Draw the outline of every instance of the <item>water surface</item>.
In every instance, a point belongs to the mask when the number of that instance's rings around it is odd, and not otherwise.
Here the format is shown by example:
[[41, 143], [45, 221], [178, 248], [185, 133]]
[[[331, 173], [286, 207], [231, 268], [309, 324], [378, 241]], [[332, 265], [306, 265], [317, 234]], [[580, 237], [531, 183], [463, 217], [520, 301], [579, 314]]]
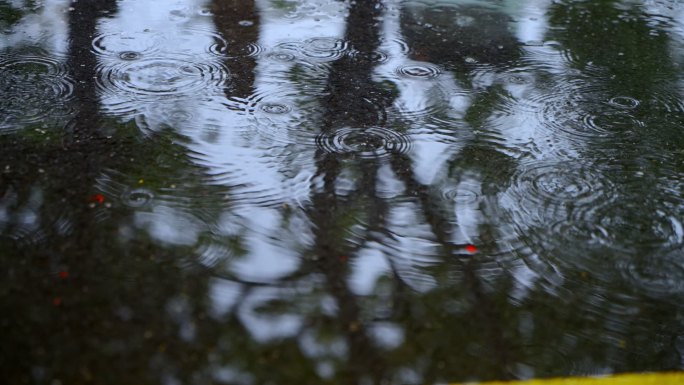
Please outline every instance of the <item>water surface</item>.
[[148, 0], [0, 1], [0, 343], [0, 372], [7, 384], [302, 384], [443, 383], [683, 369], [684, 363], [684, 85], [684, 6], [677, 1], [512, 1]]

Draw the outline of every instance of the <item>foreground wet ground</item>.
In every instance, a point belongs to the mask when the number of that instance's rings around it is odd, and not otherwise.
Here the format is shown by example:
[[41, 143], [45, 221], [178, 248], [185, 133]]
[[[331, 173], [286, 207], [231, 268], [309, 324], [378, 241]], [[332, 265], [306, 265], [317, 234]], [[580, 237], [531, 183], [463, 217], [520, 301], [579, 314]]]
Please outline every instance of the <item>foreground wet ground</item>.
[[10, 384], [310, 384], [435, 383], [682, 369], [684, 361], [684, 5], [676, 1], [304, 1], [0, 0], [0, 382]]

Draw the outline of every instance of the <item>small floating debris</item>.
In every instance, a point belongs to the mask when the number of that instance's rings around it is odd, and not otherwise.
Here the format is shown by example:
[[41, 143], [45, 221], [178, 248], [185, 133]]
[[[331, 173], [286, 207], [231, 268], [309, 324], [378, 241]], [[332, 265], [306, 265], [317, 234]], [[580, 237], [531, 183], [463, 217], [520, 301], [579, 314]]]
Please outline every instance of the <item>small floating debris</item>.
[[95, 194], [91, 196], [90, 195], [89, 201], [93, 203], [97, 203], [101, 204], [104, 203], [105, 199], [104, 195], [100, 194]]

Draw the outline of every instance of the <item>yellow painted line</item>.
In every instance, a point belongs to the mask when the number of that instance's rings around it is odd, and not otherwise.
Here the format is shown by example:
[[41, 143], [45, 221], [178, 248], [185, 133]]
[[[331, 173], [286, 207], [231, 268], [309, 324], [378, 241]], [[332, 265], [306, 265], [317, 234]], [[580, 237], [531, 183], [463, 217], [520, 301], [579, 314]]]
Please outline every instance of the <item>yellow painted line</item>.
[[602, 377], [582, 377], [562, 378], [540, 379], [522, 381], [471, 383], [466, 383], [461, 385], [472, 385], [476, 384], [481, 385], [684, 385], [684, 372], [680, 373], [655, 373], [633, 374], [625, 374]]

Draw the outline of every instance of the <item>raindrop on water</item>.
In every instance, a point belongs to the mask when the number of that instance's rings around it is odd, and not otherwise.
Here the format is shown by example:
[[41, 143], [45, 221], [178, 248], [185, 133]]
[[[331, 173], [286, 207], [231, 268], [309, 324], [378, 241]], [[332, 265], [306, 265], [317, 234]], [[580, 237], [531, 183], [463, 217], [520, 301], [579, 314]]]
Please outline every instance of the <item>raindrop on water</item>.
[[135, 208], [139, 208], [148, 205], [154, 196], [149, 190], [141, 188], [125, 191], [122, 197], [122, 202], [127, 206]]
[[277, 52], [272, 52], [268, 54], [268, 58], [270, 58], [277, 61], [286, 62], [291, 62], [295, 60], [296, 58], [294, 54], [288, 52], [276, 51]]
[[618, 96], [610, 99], [608, 103], [613, 106], [626, 109], [631, 109], [635, 108], [640, 104], [638, 100], [627, 96]]
[[122, 60], [131, 61], [139, 59], [141, 56], [141, 54], [137, 52], [133, 51], [124, 51], [119, 54], [119, 56]]
[[96, 81], [99, 88], [105, 96], [109, 96], [124, 106], [107, 106], [120, 112], [124, 110], [134, 110], [138, 108], [139, 98], [148, 98], [154, 102], [159, 97], [192, 97], [196, 98], [200, 95], [207, 94], [226, 86], [229, 82], [228, 70], [220, 63], [197, 59], [191, 56], [176, 55], [164, 57], [143, 57], [138, 60], [113, 63], [104, 63], [98, 69], [100, 74]]
[[291, 107], [287, 105], [278, 103], [265, 103], [260, 106], [261, 110], [267, 113], [272, 114], [283, 114], [287, 113], [291, 111]]
[[397, 68], [396, 72], [400, 75], [408, 78], [429, 79], [434, 78], [440, 75], [442, 71], [438, 66], [428, 63], [423, 63], [421, 64], [413, 64], [401, 66]]
[[142, 31], [135, 31], [131, 32], [123, 32], [119, 33], [111, 32], [100, 33], [94, 37], [91, 43], [93, 52], [102, 56], [117, 56], [125, 60], [122, 56], [123, 53], [133, 52], [139, 55], [149, 55], [159, 50], [160, 44], [163, 40], [163, 36], [157, 33]]
[[298, 45], [298, 49], [301, 54], [307, 58], [328, 61], [337, 60], [345, 54], [348, 48], [348, 43], [345, 41], [337, 38], [327, 37], [319, 37], [306, 40], [303, 44]]
[[67, 103], [73, 94], [74, 86], [72, 79], [68, 75], [68, 68], [56, 57], [52, 57], [33, 55], [22, 55], [20, 56], [10, 56], [0, 61], [0, 92], [3, 96], [0, 100], [0, 130], [4, 131], [9, 130], [14, 131], [23, 125], [43, 121], [47, 116], [66, 117], [71, 111]]
[[352, 154], [364, 158], [374, 158], [387, 156], [391, 154], [407, 153], [411, 147], [409, 138], [405, 135], [384, 127], [360, 128], [345, 127], [334, 131], [330, 133], [324, 133], [318, 136], [316, 140], [317, 144], [327, 152], [341, 154]]

